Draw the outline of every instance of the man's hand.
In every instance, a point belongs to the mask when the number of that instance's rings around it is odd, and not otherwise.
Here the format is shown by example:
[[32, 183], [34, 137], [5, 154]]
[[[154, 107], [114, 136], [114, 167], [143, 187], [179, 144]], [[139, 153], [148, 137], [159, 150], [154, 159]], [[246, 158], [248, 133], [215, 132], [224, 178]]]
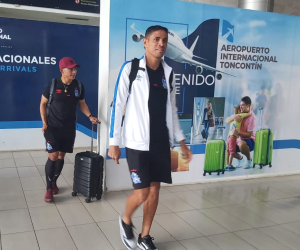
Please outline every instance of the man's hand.
[[119, 146], [110, 146], [109, 149], [108, 156], [113, 159], [116, 163], [117, 164], [119, 164], [119, 160], [121, 155], [121, 152]]
[[191, 153], [190, 149], [188, 149], [184, 141], [182, 141], [180, 142], [181, 146], [182, 154], [182, 158], [186, 160], [186, 163], [190, 163], [190, 162], [192, 159], [192, 151]]
[[242, 120], [241, 116], [237, 115], [234, 115], [234, 120], [239, 123], [241, 123], [243, 119]]
[[44, 134], [48, 127], [46, 123], [43, 123], [43, 127], [42, 130], [43, 134]]
[[97, 124], [101, 122], [95, 117], [92, 116], [89, 118], [92, 123], [93, 124]]

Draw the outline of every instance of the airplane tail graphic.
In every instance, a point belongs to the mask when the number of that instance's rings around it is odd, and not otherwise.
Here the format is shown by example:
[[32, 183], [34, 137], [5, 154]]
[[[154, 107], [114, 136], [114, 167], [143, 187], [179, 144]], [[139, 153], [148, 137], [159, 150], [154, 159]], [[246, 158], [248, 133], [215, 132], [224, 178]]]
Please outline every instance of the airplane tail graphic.
[[198, 56], [194, 55], [193, 51], [194, 51], [196, 45], [199, 38], [199, 37], [198, 35], [194, 42], [190, 48], [190, 50], [193, 54], [193, 57], [199, 58], [205, 60], [207, 60], [203, 58]]
[[129, 27], [132, 28], [134, 31], [135, 27], [135, 23], [134, 23]]
[[197, 37], [192, 45], [190, 49], [191, 52], [193, 53], [194, 50], [196, 45], [199, 38], [199, 36], [197, 36]]

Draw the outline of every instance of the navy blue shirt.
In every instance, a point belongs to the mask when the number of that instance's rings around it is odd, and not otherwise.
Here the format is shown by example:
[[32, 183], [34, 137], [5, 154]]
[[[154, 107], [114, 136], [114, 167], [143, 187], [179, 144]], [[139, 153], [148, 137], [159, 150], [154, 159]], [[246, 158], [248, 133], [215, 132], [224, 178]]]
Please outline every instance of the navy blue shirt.
[[147, 71], [150, 83], [150, 87], [148, 104], [150, 120], [150, 151], [155, 152], [170, 151], [170, 147], [168, 129], [166, 123], [166, 108], [168, 95], [167, 82], [165, 76], [164, 70], [162, 64], [155, 70], [153, 70], [147, 66]]

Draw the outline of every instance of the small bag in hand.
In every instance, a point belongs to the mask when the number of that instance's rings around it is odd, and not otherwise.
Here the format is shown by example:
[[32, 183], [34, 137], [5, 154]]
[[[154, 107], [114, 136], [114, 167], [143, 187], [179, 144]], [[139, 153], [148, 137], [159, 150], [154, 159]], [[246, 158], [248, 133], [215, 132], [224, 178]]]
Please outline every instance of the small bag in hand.
[[214, 121], [213, 117], [210, 117], [209, 120], [209, 127], [214, 127], [215, 123], [214, 125]]

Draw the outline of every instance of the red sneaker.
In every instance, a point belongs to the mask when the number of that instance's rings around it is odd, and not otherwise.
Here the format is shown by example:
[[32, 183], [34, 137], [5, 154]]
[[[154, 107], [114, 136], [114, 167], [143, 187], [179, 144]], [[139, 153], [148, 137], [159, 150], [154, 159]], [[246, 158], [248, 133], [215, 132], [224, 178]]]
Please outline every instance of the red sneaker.
[[48, 189], [46, 192], [45, 197], [45, 201], [48, 202], [52, 202], [53, 200], [53, 190], [52, 189]]
[[52, 182], [53, 191], [53, 195], [54, 195], [58, 194], [59, 190], [59, 188], [57, 186], [56, 182]]

